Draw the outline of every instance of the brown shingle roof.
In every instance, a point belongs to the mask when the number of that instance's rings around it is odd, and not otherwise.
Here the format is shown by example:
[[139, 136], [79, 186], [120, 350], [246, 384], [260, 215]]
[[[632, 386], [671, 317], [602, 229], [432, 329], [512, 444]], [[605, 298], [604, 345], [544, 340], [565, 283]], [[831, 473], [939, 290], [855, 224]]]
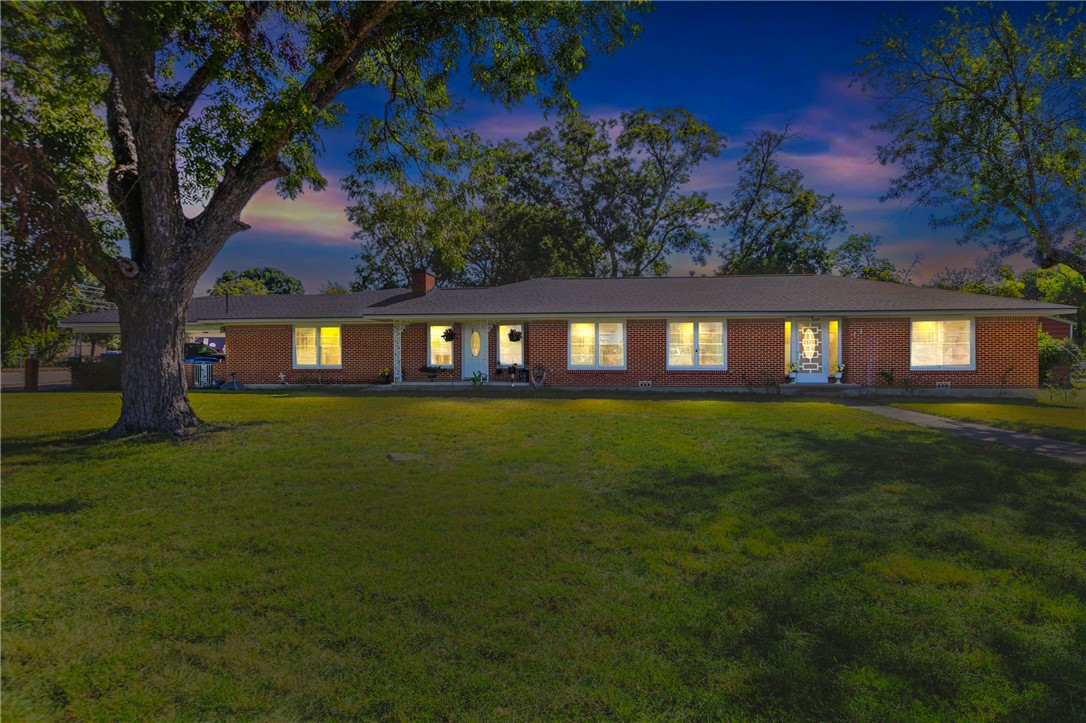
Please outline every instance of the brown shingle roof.
[[607, 278], [558, 278], [538, 279], [497, 287], [474, 289], [436, 289], [427, 295], [369, 309], [368, 316], [397, 317], [491, 315], [636, 314], [726, 314], [753, 315], [936, 312], [1037, 313], [1042, 314], [1065, 313], [1073, 309], [1062, 305], [972, 294], [827, 275], [791, 276], [764, 276]]
[[[191, 299], [185, 321], [190, 324], [211, 321], [282, 319], [358, 318], [363, 316], [372, 305], [392, 298], [410, 296], [410, 291], [402, 289], [356, 292], [345, 294], [290, 294], [229, 296], [229, 311], [226, 297], [195, 297]], [[65, 324], [116, 324], [118, 320], [117, 310], [86, 313], [66, 319]]]
[[[253, 320], [464, 317], [473, 316], [516, 317], [578, 315], [738, 315], [839, 314], [1008, 313], [1063, 314], [1075, 310], [1068, 306], [825, 275], [789, 276], [762, 276], [611, 278], [546, 278], [488, 288], [436, 289], [422, 297], [414, 297], [409, 290], [400, 289], [333, 295], [232, 296], [228, 313], [224, 297], [196, 297], [190, 302], [187, 323]], [[87, 313], [65, 320], [66, 325], [117, 323], [117, 311]]]

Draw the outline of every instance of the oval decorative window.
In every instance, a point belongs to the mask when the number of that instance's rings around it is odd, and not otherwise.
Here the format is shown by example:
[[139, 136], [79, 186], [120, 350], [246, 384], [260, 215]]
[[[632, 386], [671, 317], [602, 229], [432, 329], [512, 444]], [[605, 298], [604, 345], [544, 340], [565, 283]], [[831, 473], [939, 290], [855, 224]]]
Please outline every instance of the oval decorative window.
[[814, 358], [817, 352], [818, 340], [814, 330], [810, 327], [803, 327], [801, 334], [801, 345], [803, 356], [809, 360]]
[[470, 350], [472, 357], [478, 357], [481, 351], [481, 338], [478, 330], [474, 330], [471, 334], [470, 341]]

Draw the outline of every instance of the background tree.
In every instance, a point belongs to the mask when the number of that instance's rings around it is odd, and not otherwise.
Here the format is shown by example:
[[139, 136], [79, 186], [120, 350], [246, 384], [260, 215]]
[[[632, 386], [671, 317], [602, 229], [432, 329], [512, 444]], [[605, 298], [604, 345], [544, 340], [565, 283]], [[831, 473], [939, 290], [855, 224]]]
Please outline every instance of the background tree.
[[328, 280], [320, 289], [320, 294], [347, 294], [352, 292], [349, 287], [339, 282]]
[[1016, 23], [1008, 9], [998, 12], [989, 4], [947, 6], [946, 17], [921, 33], [907, 27], [903, 20], [890, 23], [870, 40], [858, 79], [866, 90], [880, 99], [887, 119], [875, 127], [893, 134], [892, 140], [877, 150], [880, 163], [902, 169], [885, 196], [950, 210], [945, 216], [933, 218], [933, 226], [961, 226], [965, 232], [961, 242], [977, 241], [1007, 255], [1021, 252], [1042, 268], [1061, 263], [1086, 273], [1086, 26], [1082, 21], [1083, 5], [1052, 3], [1024, 23]]
[[[6, 3], [3, 15], [2, 153], [5, 207], [23, 240], [50, 234], [101, 281], [118, 308], [125, 353], [121, 414], [112, 432], [165, 431], [178, 433], [198, 423], [186, 396], [182, 364], [185, 310], [198, 279], [229, 237], [246, 228], [239, 216], [250, 198], [270, 180], [285, 197], [326, 185], [316, 166], [320, 130], [339, 124], [345, 109], [335, 101], [349, 87], [367, 85], [389, 98], [382, 115], [363, 118], [356, 158], [362, 177], [402, 172], [420, 148], [439, 161], [444, 143], [439, 118], [460, 105], [449, 91], [449, 79], [459, 70], [470, 76], [476, 88], [508, 107], [533, 95], [547, 108], [570, 108], [568, 85], [586, 66], [590, 52], [611, 52], [636, 33], [625, 5], [546, 3], [83, 3]], [[123, 226], [127, 257], [111, 253], [104, 225], [112, 220]], [[203, 204], [196, 217], [185, 216], [185, 202]]]
[[[217, 279], [209, 295], [223, 295], [228, 288], [230, 294], [245, 293], [270, 294], [305, 294], [304, 287], [301, 281], [276, 268], [270, 267], [254, 267], [240, 272], [231, 270], [223, 272]], [[253, 289], [259, 287], [261, 291], [237, 291], [234, 289]]]
[[1080, 344], [1086, 340], [1086, 277], [1065, 265], [1059, 265], [1045, 269], [1033, 269], [1023, 272], [1019, 277], [1024, 285], [1023, 296], [1028, 299], [1069, 305], [1077, 307], [1076, 321], [1074, 335]]
[[702, 229], [713, 224], [718, 208], [701, 192], [681, 192], [693, 172], [706, 158], [717, 157], [726, 145], [726, 138], [681, 107], [655, 111], [640, 110], [622, 113], [619, 120], [593, 120], [581, 115], [567, 115], [553, 127], [541, 128], [527, 136], [525, 146], [535, 165], [536, 179], [542, 196], [537, 204], [556, 212], [564, 211], [577, 221], [598, 248], [603, 262], [593, 275], [622, 276], [663, 275], [669, 268], [666, 255], [685, 252], [702, 264], [712, 247], [708, 235]]
[[830, 262], [836, 272], [843, 276], [897, 283], [906, 283], [921, 259], [918, 254], [910, 266], [905, 268], [898, 268], [891, 260], [877, 255], [881, 242], [880, 237], [865, 233], [850, 235], [847, 240], [834, 249], [830, 254]]
[[233, 275], [229, 278], [219, 277], [208, 293], [209, 296], [267, 295], [271, 292], [259, 281], [252, 278], [238, 278], [235, 272], [226, 272]]
[[566, 115], [555, 124], [530, 133], [524, 143], [486, 144], [466, 134], [458, 147], [460, 176], [436, 183], [402, 182], [392, 191], [353, 190], [357, 203], [349, 210], [362, 244], [355, 286], [361, 288], [402, 286], [413, 268], [424, 265], [449, 285], [491, 285], [550, 275], [629, 276], [667, 273], [669, 253], [685, 252], [701, 263], [712, 246], [703, 228], [711, 224], [717, 209], [702, 193], [682, 193], [692, 171], [706, 158], [719, 155], [725, 139], [683, 109], [626, 112], [617, 120], [593, 120], [577, 114]]
[[798, 136], [788, 126], [780, 131], [759, 131], [746, 145], [745, 153], [738, 163], [739, 177], [732, 199], [723, 210], [720, 224], [732, 234], [721, 250], [724, 262], [718, 269], [718, 274], [803, 273], [827, 273], [832, 265], [826, 244], [834, 234], [846, 228], [842, 207], [833, 203], [833, 196], [820, 195], [803, 185], [803, 174], [797, 169], [781, 169], [778, 158], [784, 144]]
[[996, 254], [977, 259], [973, 266], [953, 269], [947, 268], [934, 274], [925, 286], [936, 288], [1011, 298], [1023, 298], [1025, 285], [1018, 277], [1014, 270]]

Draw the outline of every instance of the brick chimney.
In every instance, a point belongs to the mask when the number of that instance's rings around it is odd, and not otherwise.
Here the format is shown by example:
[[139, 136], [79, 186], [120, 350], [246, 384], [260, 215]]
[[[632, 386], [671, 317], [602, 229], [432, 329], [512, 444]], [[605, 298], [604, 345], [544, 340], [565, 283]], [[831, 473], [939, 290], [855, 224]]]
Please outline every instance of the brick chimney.
[[416, 269], [412, 271], [411, 282], [411, 290], [416, 297], [425, 295], [434, 288], [436, 281], [435, 277], [431, 273], [424, 269]]

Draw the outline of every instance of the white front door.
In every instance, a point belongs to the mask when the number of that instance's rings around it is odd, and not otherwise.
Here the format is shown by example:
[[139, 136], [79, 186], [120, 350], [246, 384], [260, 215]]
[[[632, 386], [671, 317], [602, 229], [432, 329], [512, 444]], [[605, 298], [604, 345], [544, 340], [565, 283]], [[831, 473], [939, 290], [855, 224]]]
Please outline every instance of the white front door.
[[794, 322], [792, 338], [792, 358], [798, 366], [796, 383], [827, 383], [829, 374], [827, 348], [826, 341], [829, 335], [826, 320], [809, 319], [798, 319]]
[[480, 373], [485, 381], [488, 375], [488, 329], [486, 323], [477, 324], [465, 323], [461, 326], [463, 331], [462, 348], [462, 373], [464, 379], [471, 379], [476, 372]]

